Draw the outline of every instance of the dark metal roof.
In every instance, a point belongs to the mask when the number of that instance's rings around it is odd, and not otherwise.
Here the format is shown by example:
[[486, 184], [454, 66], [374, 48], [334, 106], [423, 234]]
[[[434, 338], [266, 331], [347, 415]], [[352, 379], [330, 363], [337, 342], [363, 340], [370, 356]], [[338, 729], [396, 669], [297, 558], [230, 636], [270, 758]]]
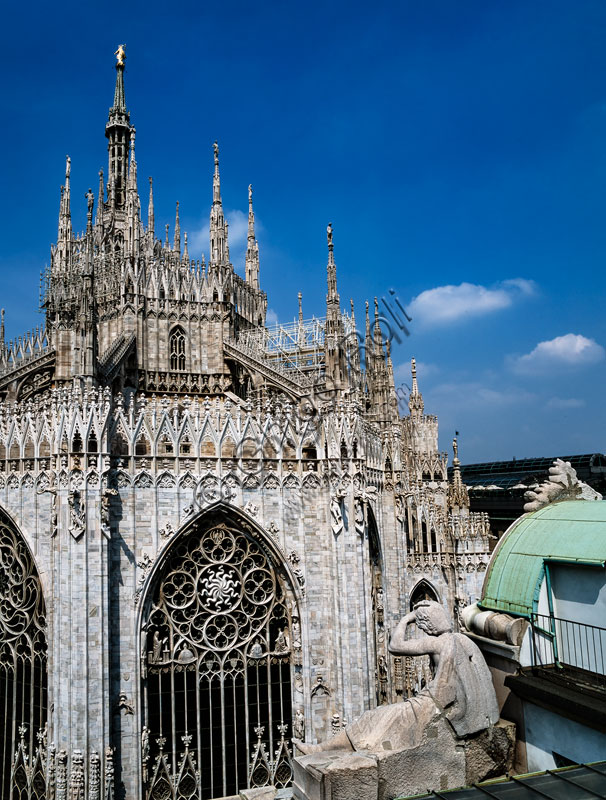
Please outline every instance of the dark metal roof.
[[[460, 466], [463, 482], [468, 486], [497, 486], [501, 488], [511, 488], [520, 483], [527, 485], [543, 482], [556, 457], [554, 456], [506, 461], [488, 462]], [[598, 453], [567, 456], [556, 456], [563, 460], [570, 462], [581, 480], [586, 480], [592, 473], [606, 473], [606, 455]]]
[[[461, 789], [433, 791], [422, 795], [413, 795], [418, 800], [426, 799], [451, 800], [485, 800], [491, 798], [510, 800], [537, 800], [541, 798], [551, 798], [551, 800], [590, 800], [594, 798], [606, 798], [606, 762], [599, 762], [590, 764], [574, 766], [538, 773], [485, 782]], [[409, 796], [406, 800], [412, 800], [413, 796]], [[405, 800], [404, 795], [399, 800]]]

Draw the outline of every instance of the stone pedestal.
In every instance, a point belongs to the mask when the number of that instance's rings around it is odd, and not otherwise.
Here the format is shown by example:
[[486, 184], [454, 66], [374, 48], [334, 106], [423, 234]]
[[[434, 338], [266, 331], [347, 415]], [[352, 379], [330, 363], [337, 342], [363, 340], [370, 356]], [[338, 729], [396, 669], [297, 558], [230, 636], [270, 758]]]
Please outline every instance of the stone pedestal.
[[426, 730], [423, 740], [417, 747], [398, 751], [324, 751], [294, 758], [293, 796], [297, 800], [392, 800], [397, 796], [418, 794], [431, 790], [444, 790], [472, 784], [487, 778], [505, 774], [511, 766], [515, 741], [515, 724], [502, 721], [482, 732], [466, 739], [457, 737], [446, 719], [440, 715]]

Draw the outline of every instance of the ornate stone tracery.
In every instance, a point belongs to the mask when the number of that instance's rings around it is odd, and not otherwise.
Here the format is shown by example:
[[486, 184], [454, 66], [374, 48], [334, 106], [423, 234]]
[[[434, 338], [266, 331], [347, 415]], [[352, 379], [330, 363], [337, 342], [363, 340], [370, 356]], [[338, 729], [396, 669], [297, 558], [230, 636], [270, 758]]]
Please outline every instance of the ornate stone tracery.
[[45, 608], [40, 581], [31, 555], [25, 542], [7, 516], [0, 511], [0, 730], [2, 734], [0, 748], [0, 800], [29, 800], [33, 798], [40, 800], [45, 797], [45, 780], [47, 697], [47, 649]]
[[287, 732], [291, 730], [291, 606], [283, 577], [263, 543], [253, 534], [217, 517], [211, 524], [202, 523], [174, 544], [152, 598], [144, 625], [144, 649], [142, 758], [146, 784], [146, 797], [160, 800], [170, 791], [174, 798], [189, 798], [193, 792], [207, 798], [233, 795], [243, 788], [273, 784], [285, 786], [290, 783], [291, 771]]

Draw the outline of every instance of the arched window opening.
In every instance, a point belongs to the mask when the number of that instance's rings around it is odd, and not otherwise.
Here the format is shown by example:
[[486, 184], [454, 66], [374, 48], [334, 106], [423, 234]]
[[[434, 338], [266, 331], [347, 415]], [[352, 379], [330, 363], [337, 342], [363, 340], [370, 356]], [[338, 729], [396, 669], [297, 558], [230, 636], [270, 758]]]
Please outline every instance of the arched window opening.
[[340, 456], [342, 460], [347, 460], [348, 456], [348, 453], [346, 444], [344, 440], [341, 441], [340, 452]]
[[98, 442], [95, 434], [91, 433], [89, 437], [87, 445], [87, 449], [89, 453], [98, 453]]
[[128, 456], [128, 444], [126, 440], [119, 430], [115, 435], [112, 440], [111, 447], [111, 451], [113, 455], [118, 456]]
[[391, 458], [388, 456], [385, 461], [385, 471], [387, 472], [391, 472], [392, 470], [392, 465]]
[[437, 553], [437, 546], [436, 535], [435, 531], [432, 527], [430, 531], [431, 548], [431, 552], [435, 553], [436, 551]]
[[185, 350], [185, 334], [182, 328], [175, 328], [171, 334], [170, 339], [170, 366], [172, 371], [184, 371], [186, 367]]
[[421, 580], [414, 588], [410, 598], [410, 609], [413, 610], [417, 604], [423, 601], [431, 601], [440, 602], [437, 593], [431, 584], [424, 580]]
[[353, 451], [352, 456], [356, 460], [358, 456], [357, 449], [358, 451], [358, 444], [356, 439], [353, 440], [352, 451]]
[[47, 719], [47, 650], [45, 608], [40, 581], [27, 545], [6, 517], [0, 511], [0, 717], [2, 728], [0, 739], [0, 800], [9, 800], [17, 798], [40, 800], [45, 797], [45, 771], [38, 748], [38, 734], [45, 730]]
[[162, 434], [159, 441], [158, 451], [160, 455], [174, 455], [174, 448], [172, 440], [168, 436], [167, 434]]
[[73, 438], [72, 443], [72, 451], [75, 453], [82, 453], [82, 438], [79, 432], [76, 432]]
[[138, 438], [135, 445], [135, 456], [146, 456], [149, 454], [149, 450], [148, 443], [146, 438], [142, 436], [142, 437]]
[[427, 526], [426, 522], [422, 520], [421, 524], [422, 542], [422, 552], [427, 554], [428, 550], [428, 545]]
[[305, 445], [302, 450], [303, 459], [310, 460], [317, 460], [317, 450], [315, 446], [311, 445]]
[[[289, 785], [293, 776], [288, 741], [292, 735], [291, 674], [291, 647], [297, 635], [292, 620], [298, 613], [293, 601], [288, 599], [284, 577], [259, 538], [219, 516], [199, 526], [175, 544], [149, 602], [143, 627], [145, 663], [142, 685], [143, 722], [143, 775], [146, 800], [212, 798], [236, 795], [243, 789], [273, 784], [279, 788]], [[258, 757], [264, 749], [267, 758]]]

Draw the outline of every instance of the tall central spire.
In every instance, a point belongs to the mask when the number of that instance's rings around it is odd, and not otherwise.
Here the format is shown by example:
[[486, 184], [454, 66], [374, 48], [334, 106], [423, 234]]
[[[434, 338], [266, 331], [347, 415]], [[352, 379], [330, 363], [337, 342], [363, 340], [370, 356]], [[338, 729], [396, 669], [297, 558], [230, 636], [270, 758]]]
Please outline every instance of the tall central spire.
[[124, 78], [125, 56], [124, 45], [120, 45], [115, 53], [117, 60], [116, 67], [116, 80], [113, 105], [110, 109], [108, 121], [106, 125], [105, 134], [109, 141], [108, 146], [109, 159], [108, 182], [110, 189], [109, 194], [115, 198], [116, 207], [120, 209], [124, 207], [126, 199], [126, 187], [130, 138], [130, 116], [125, 103]]

